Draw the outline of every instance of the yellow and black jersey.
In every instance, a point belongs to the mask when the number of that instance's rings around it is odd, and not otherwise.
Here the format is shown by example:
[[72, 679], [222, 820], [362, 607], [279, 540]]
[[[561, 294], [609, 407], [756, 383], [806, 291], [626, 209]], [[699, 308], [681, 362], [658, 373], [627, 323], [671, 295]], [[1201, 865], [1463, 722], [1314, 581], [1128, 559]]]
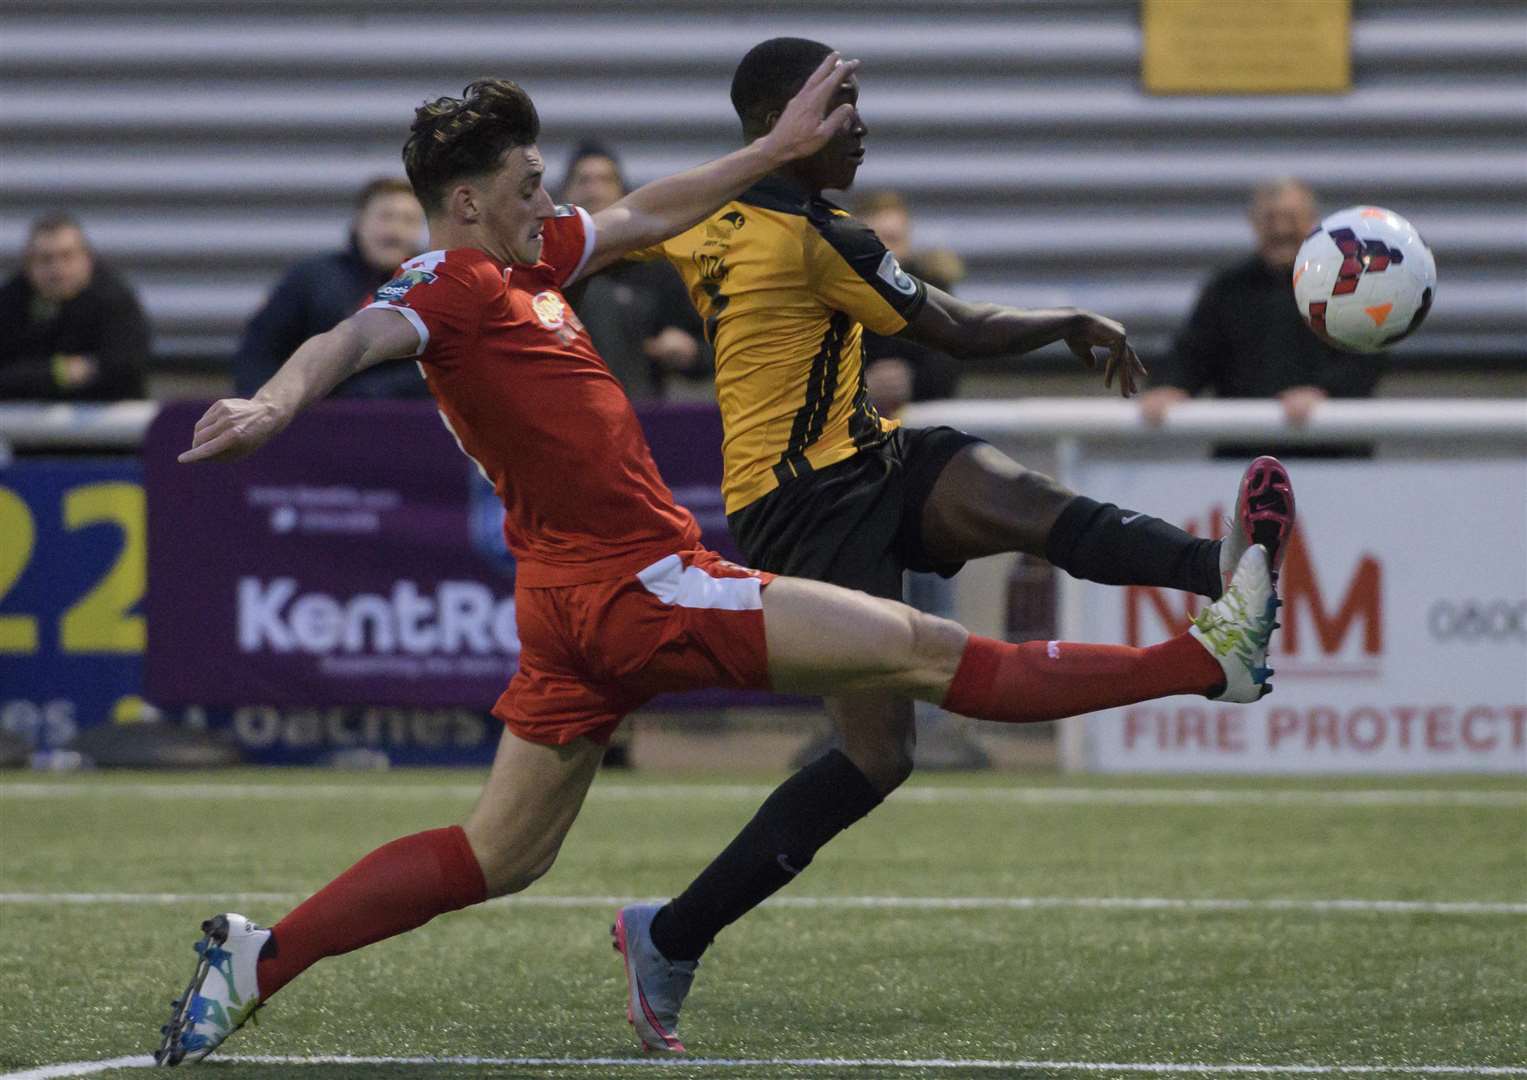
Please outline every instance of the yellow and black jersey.
[[769, 177], [694, 228], [634, 257], [666, 257], [684, 277], [715, 354], [716, 388], [724, 426], [724, 498], [729, 514], [759, 499], [784, 481], [848, 458], [859, 449], [879, 444], [897, 423], [881, 419], [868, 399], [861, 366], [862, 327], [887, 336], [901, 331], [926, 301], [925, 285], [905, 273], [874, 233], [836, 206], [778, 177]]

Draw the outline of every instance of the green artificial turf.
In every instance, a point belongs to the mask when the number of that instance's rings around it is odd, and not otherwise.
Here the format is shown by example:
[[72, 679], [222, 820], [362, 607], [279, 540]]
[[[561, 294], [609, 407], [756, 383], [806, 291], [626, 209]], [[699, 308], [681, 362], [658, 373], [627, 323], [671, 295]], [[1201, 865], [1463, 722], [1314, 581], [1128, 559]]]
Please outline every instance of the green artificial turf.
[[[223, 1064], [198, 1068], [224, 1077], [667, 1076], [1105, 1076], [1113, 1073], [981, 1066], [915, 1069], [782, 1064], [797, 1059], [941, 1059], [972, 1062], [1213, 1063], [1527, 1068], [1527, 780], [1465, 778], [1276, 781], [979, 775], [920, 779], [824, 851], [787, 897], [1335, 899], [1513, 903], [1518, 910], [1491, 914], [1241, 909], [765, 907], [722, 936], [706, 957], [680, 1028], [694, 1058], [764, 1059], [756, 1068], [641, 1063], [624, 1021], [624, 979], [609, 940], [610, 904], [550, 906], [536, 897], [653, 897], [673, 894], [736, 832], [777, 777], [758, 774], [709, 779], [644, 772], [601, 777], [554, 870], [529, 892], [530, 904], [495, 904], [446, 916], [411, 934], [311, 968], [224, 1047], [225, 1054], [629, 1058], [630, 1065]], [[0, 784], [0, 1025], [0, 1071], [148, 1052], [188, 974], [198, 920], [217, 910], [239, 910], [265, 924], [369, 850], [395, 836], [458, 820], [470, 806], [478, 774], [459, 772], [365, 774], [243, 770], [210, 774], [15, 775]], [[1288, 802], [1141, 803], [1025, 801], [1012, 793], [1055, 788], [1294, 793]], [[1372, 789], [1485, 793], [1479, 804], [1343, 804], [1301, 796]], [[274, 900], [27, 902], [11, 894], [283, 893]], [[95, 1075], [142, 1076], [130, 1068]]]

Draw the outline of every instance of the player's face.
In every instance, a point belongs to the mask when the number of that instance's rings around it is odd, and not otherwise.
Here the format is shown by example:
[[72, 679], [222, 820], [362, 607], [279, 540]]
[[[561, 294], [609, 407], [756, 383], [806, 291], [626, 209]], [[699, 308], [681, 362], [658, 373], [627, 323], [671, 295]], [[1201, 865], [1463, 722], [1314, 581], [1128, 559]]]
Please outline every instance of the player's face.
[[859, 87], [856, 78], [850, 78], [838, 90], [827, 107], [827, 112], [845, 103], [854, 106], [849, 122], [820, 150], [805, 162], [814, 187], [821, 189], [845, 190], [851, 186], [865, 155], [864, 142], [869, 131], [858, 111]]
[[83, 234], [76, 228], [60, 228], [38, 234], [30, 243], [25, 258], [25, 275], [40, 297], [48, 302], [63, 303], [74, 298], [88, 286], [93, 274], [93, 261]]
[[1300, 246], [1317, 222], [1316, 209], [1308, 193], [1298, 187], [1288, 187], [1258, 200], [1252, 208], [1251, 221], [1256, 234], [1259, 254], [1268, 266], [1278, 272], [1291, 271]]
[[421, 206], [413, 195], [401, 192], [391, 192], [373, 196], [357, 215], [354, 225], [357, 245], [366, 262], [380, 271], [390, 271], [422, 250], [420, 243], [424, 235], [425, 217]]
[[516, 147], [505, 155], [503, 165], [487, 182], [481, 209], [481, 223], [496, 255], [516, 264], [533, 265], [539, 261], [543, 245], [542, 222], [555, 214], [555, 207], [543, 184], [544, 162], [537, 146]]

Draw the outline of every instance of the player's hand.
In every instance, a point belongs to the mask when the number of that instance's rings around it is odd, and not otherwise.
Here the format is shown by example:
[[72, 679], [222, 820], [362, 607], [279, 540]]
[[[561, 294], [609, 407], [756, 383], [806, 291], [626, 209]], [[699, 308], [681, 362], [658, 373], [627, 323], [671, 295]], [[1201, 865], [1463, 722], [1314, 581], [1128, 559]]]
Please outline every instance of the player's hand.
[[669, 326], [643, 342], [643, 349], [646, 356], [668, 371], [687, 372], [696, 368], [700, 359], [699, 343], [693, 336], [677, 327]]
[[215, 460], [231, 461], [248, 455], [260, 447], [285, 426], [275, 407], [267, 402], [244, 399], [223, 399], [214, 403], [196, 424], [190, 449], [180, 454], [177, 459], [181, 463]]
[[835, 50], [828, 54], [798, 92], [785, 107], [771, 131], [759, 141], [766, 143], [766, 149], [781, 162], [793, 160], [813, 154], [844, 128], [853, 113], [853, 105], [845, 103], [827, 113], [828, 106], [832, 98], [861, 65], [859, 60], [843, 61]]
[[1307, 425], [1316, 407], [1327, 399], [1328, 395], [1324, 390], [1313, 386], [1297, 386], [1284, 391], [1278, 395], [1287, 421], [1293, 427], [1303, 427]]
[[1121, 396], [1127, 398], [1133, 396], [1148, 372], [1127, 340], [1125, 329], [1120, 323], [1094, 313], [1080, 312], [1077, 327], [1065, 337], [1066, 343], [1076, 357], [1090, 369], [1095, 370], [1098, 363], [1094, 348], [1106, 348], [1105, 387], [1112, 387], [1114, 380], [1118, 379]]
[[90, 356], [75, 354], [53, 356], [53, 371], [56, 382], [61, 389], [77, 389], [94, 381], [99, 371], [98, 363]]

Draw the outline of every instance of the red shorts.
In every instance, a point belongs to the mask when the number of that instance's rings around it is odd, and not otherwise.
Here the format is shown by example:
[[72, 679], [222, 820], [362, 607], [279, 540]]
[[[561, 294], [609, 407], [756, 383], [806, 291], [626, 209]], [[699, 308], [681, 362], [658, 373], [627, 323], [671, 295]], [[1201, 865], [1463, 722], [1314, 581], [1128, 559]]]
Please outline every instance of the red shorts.
[[516, 615], [521, 647], [518, 671], [492, 710], [516, 736], [538, 743], [565, 744], [583, 736], [604, 744], [626, 714], [660, 693], [714, 687], [767, 690], [769, 684], [761, 593], [775, 575], [738, 566], [709, 550], [697, 549], [665, 557], [633, 575], [581, 585], [516, 590]]

